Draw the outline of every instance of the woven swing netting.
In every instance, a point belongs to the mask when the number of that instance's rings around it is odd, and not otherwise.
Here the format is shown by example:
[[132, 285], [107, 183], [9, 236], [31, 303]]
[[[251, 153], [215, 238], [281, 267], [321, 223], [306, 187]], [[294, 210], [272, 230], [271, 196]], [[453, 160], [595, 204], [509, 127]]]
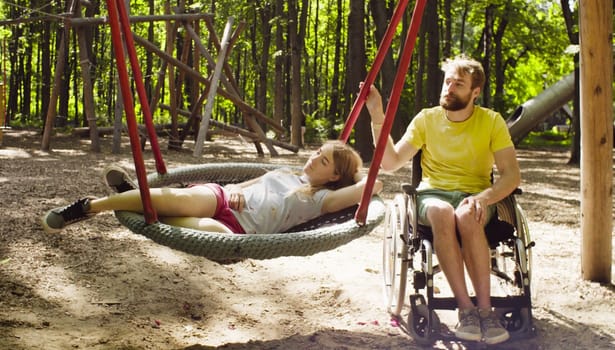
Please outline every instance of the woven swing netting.
[[[228, 234], [202, 231], [168, 225], [158, 222], [148, 224], [142, 214], [118, 210], [115, 214], [120, 222], [134, 232], [145, 236], [160, 244], [191, 254], [205, 257], [217, 261], [231, 261], [249, 258], [256, 259], [267, 259], [285, 256], [308, 256], [319, 252], [333, 249], [371, 232], [384, 219], [385, 205], [379, 197], [374, 196], [369, 205], [369, 212], [365, 225], [358, 225], [354, 219], [356, 206], [335, 213], [327, 214], [295, 227], [284, 233], [264, 234]], [[275, 165], [255, 163], [218, 163], [190, 166], [173, 169], [163, 175], [155, 173], [148, 176], [149, 187], [162, 187], [214, 181], [221, 184], [241, 182], [264, 174], [279, 167]]]

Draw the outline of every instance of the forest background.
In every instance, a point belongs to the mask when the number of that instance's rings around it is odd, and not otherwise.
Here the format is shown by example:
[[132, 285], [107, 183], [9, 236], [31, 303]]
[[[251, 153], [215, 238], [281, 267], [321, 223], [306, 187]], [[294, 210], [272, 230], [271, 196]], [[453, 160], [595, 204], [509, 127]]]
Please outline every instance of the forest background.
[[[221, 33], [229, 16], [236, 19], [235, 26], [246, 25], [227, 57], [243, 100], [286, 129], [291, 144], [301, 146], [301, 123], [307, 125], [306, 142], [338, 137], [359, 90], [359, 84], [367, 75], [397, 2], [376, 0], [254, 0], [250, 1], [222, 0], [202, 2], [134, 0], [129, 3], [131, 16], [147, 16], [176, 13], [209, 13], [215, 26], [200, 31], [204, 45], [213, 48], [212, 32]], [[397, 140], [417, 110], [438, 104], [441, 82], [440, 63], [446, 58], [463, 53], [482, 61], [487, 77], [487, 82], [479, 104], [495, 109], [506, 118], [516, 107], [573, 71], [577, 65], [578, 23], [578, 0], [428, 0], [391, 135]], [[77, 4], [73, 1], [5, 0], [0, 5], [0, 25], [2, 84], [6, 108], [5, 126], [44, 128], [54, 83], [54, 70], [58, 57], [65, 57], [65, 68], [58, 86], [58, 104], [54, 127], [69, 128], [85, 126], [92, 122], [85, 116], [83, 68], [91, 78], [97, 126], [108, 126], [114, 123], [118, 98], [117, 74], [110, 31], [108, 24], [87, 26], [83, 36], [87, 50], [87, 65], [80, 52], [79, 35], [68, 27], [66, 16], [99, 18], [108, 16], [106, 2], [86, 1]], [[161, 84], [160, 104], [189, 110], [197, 104], [195, 90], [202, 89], [178, 70], [167, 70], [152, 52], [136, 46], [148, 97], [152, 98], [155, 83]], [[168, 21], [139, 21], [132, 24], [133, 32], [162, 48], [170, 48], [177, 59], [193, 64], [191, 52], [197, 51], [183, 27], [170, 25]], [[376, 81], [384, 96], [389, 96], [395, 75], [397, 62], [412, 15], [414, 0], [410, 3]], [[212, 118], [230, 125], [240, 125], [244, 122], [240, 109], [228, 99], [218, 96], [214, 102]], [[371, 139], [368, 117], [363, 110], [357, 121], [351, 140], [365, 159], [372, 158], [372, 142], [354, 142]], [[169, 109], [157, 108], [152, 113], [157, 124], [170, 123], [172, 113]], [[213, 67], [204, 60], [199, 70], [208, 77]], [[569, 121], [576, 136], [578, 127], [574, 117]], [[173, 79], [161, 79], [158, 75], [162, 71]], [[186, 123], [186, 116], [180, 116], [179, 124]], [[136, 103], [137, 117], [141, 116], [140, 106]], [[65, 34], [68, 45], [60, 45]], [[573, 162], [578, 153], [572, 151]]]

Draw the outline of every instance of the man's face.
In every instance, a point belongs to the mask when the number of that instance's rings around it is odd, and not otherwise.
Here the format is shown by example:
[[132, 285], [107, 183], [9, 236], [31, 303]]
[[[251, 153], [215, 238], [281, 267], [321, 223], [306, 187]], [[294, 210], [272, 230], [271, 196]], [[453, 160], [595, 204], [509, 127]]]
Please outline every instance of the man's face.
[[445, 73], [440, 99], [440, 106], [449, 111], [457, 111], [466, 108], [468, 104], [473, 103], [474, 99], [478, 96], [479, 88], [471, 89], [471, 78], [470, 74], [459, 75], [456, 71], [450, 71]]

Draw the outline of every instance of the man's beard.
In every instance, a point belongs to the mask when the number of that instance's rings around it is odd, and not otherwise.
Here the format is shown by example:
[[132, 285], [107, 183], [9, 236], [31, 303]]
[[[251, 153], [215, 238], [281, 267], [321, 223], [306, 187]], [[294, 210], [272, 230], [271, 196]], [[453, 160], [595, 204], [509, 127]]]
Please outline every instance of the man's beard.
[[451, 111], [457, 111], [462, 110], [467, 107], [470, 102], [471, 95], [468, 95], [466, 99], [463, 99], [457, 95], [453, 94], [448, 94], [449, 100], [446, 99], [447, 95], [442, 95], [439, 102], [441, 107], [442, 107], [446, 110]]

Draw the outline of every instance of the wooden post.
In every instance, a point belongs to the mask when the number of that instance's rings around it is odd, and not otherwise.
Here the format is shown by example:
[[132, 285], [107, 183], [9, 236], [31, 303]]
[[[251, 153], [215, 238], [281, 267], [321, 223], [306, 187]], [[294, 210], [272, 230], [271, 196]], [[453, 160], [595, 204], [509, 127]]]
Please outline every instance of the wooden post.
[[201, 125], [198, 134], [193, 155], [199, 157], [202, 155], [203, 148], [213, 107], [214, 99], [216, 94], [220, 76], [222, 71], [223, 64], [226, 59], [226, 52], [228, 47], [231, 30], [234, 19], [233, 17], [229, 17], [223, 33], [222, 45], [218, 57], [218, 61], [216, 65], [210, 81], [209, 92], [206, 105], [205, 106], [205, 112], [201, 121]]
[[59, 45], [55, 71], [54, 82], [52, 89], [47, 112], [46, 119], [41, 146], [41, 151], [50, 151], [50, 140], [57, 112], [57, 104], [60, 86], [63, 78], [63, 74], [65, 66], [66, 50], [69, 30], [68, 29], [67, 24], [65, 24], [60, 41], [60, 45]]
[[76, 29], [79, 48], [80, 64], [83, 82], [84, 108], [90, 131], [91, 149], [94, 152], [100, 153], [101, 149], [99, 137], [97, 130], [94, 100], [93, 89], [93, 85], [91, 75], [91, 62], [88, 55], [88, 45], [84, 27]]
[[580, 29], [580, 97], [581, 119], [581, 216], [582, 246], [581, 263], [583, 279], [598, 282], [609, 283], [611, 279], [612, 241], [612, 194], [613, 177], [612, 170], [613, 127], [612, 106], [613, 59], [612, 26], [612, 0], [581, 0], [579, 13]]

